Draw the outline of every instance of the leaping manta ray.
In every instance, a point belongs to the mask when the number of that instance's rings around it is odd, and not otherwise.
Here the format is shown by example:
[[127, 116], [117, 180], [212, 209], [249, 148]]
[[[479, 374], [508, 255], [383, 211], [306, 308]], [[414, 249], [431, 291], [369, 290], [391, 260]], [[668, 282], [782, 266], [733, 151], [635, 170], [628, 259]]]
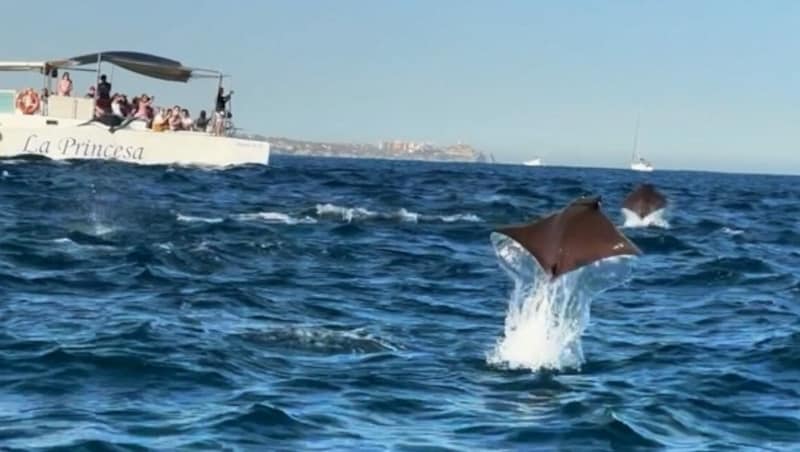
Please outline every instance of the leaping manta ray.
[[600, 210], [601, 198], [598, 196], [578, 198], [561, 210], [526, 225], [502, 227], [496, 231], [509, 237], [521, 245], [533, 256], [544, 271], [553, 279], [571, 271], [608, 257], [623, 255], [640, 255], [641, 251], [621, 233], [617, 229]]
[[623, 203], [623, 208], [637, 214], [640, 218], [644, 218], [651, 213], [664, 208], [667, 204], [667, 200], [662, 194], [658, 192], [652, 184], [645, 183], [640, 185], [629, 194], [625, 199]]

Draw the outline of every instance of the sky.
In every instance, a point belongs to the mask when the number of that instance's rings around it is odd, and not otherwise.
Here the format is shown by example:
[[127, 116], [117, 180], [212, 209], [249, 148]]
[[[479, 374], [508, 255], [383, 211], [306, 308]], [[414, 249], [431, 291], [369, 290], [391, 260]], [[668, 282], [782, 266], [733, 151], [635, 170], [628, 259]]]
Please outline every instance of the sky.
[[[626, 168], [630, 160], [636, 120], [640, 116], [639, 151], [658, 168], [800, 174], [800, 1], [654, 1], [420, 0], [150, 1], [120, 2], [103, 1], [59, 2], [42, 0], [4, 4], [0, 60], [36, 60], [65, 57], [104, 50], [137, 50], [176, 59], [189, 66], [220, 69], [231, 75], [235, 125], [255, 133], [311, 140], [376, 143], [388, 139], [427, 141], [442, 145], [465, 142], [503, 162], [520, 162], [541, 155], [545, 164]], [[216, 82], [203, 80], [182, 84], [149, 80], [115, 68], [112, 91], [154, 94], [159, 102], [188, 106], [194, 112], [212, 108]], [[0, 74], [2, 87], [41, 86], [41, 80], [32, 75]], [[91, 76], [73, 73], [79, 93], [92, 83]]]

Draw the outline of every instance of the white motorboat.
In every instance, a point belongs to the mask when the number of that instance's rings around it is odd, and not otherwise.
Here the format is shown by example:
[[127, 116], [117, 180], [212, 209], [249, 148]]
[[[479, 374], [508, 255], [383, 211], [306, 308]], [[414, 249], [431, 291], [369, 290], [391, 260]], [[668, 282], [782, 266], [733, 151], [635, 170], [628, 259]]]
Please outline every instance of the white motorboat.
[[523, 165], [528, 166], [541, 166], [542, 164], [541, 158], [537, 158], [539, 157], [523, 162]]
[[[113, 127], [95, 117], [96, 98], [90, 97], [78, 97], [51, 95], [44, 96], [32, 88], [20, 90], [0, 90], [0, 158], [35, 154], [53, 159], [88, 159], [115, 160], [141, 164], [174, 164], [208, 166], [225, 166], [245, 164], [269, 164], [270, 146], [268, 142], [234, 137], [231, 129], [221, 123], [211, 131], [169, 131], [157, 132], [148, 128], [144, 120], [125, 119]], [[137, 74], [171, 82], [187, 82], [194, 79], [217, 79], [219, 89], [225, 76], [222, 72], [188, 67], [177, 61], [138, 52], [114, 51], [79, 56], [60, 60], [37, 62], [0, 62], [0, 71], [37, 71], [44, 79], [44, 88], [51, 92], [50, 85], [59, 70], [100, 72], [100, 67], [103, 62], [126, 69]], [[213, 115], [227, 124], [229, 111]], [[97, 69], [85, 69], [86, 65], [96, 65]]]

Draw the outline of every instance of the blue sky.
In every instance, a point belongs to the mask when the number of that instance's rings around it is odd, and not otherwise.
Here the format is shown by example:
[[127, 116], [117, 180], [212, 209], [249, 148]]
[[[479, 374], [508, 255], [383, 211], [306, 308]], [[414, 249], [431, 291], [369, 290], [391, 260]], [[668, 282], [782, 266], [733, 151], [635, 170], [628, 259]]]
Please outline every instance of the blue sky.
[[[573, 2], [434, 0], [383, 1], [357, 0], [216, 1], [92, 2], [11, 2], [3, 7], [0, 60], [24, 60], [63, 57], [105, 49], [146, 51], [181, 60], [187, 65], [220, 68], [232, 73], [236, 125], [262, 134], [319, 140], [377, 142], [383, 139], [423, 140], [443, 144], [462, 141], [494, 154], [500, 161], [521, 161], [540, 154], [551, 164], [622, 167], [628, 164], [636, 116], [641, 113], [640, 151], [660, 168], [800, 173], [800, 26], [800, 1], [577, 1]], [[114, 91], [153, 93], [166, 104], [182, 104], [196, 110], [210, 107], [215, 83], [203, 81], [183, 85], [147, 80], [115, 70]], [[39, 79], [1, 73], [2, 85], [17, 87]], [[77, 75], [77, 89], [83, 91], [92, 81]]]

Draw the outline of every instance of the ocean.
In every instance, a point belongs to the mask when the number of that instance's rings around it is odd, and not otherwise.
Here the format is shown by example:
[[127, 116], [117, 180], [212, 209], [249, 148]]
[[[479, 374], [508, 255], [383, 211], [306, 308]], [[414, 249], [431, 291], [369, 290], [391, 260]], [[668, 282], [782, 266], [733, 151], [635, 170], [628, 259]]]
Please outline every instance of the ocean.
[[[287, 450], [443, 451], [450, 450], [798, 450], [800, 446], [800, 202], [799, 177], [659, 171], [647, 174], [624, 170], [311, 158], [274, 156], [270, 165], [216, 170], [89, 161], [4, 160], [0, 169], [0, 450], [21, 450]], [[591, 289], [577, 278], [563, 280], [559, 289], [524, 291], [536, 285], [503, 269], [491, 236], [493, 229], [546, 215], [582, 195], [601, 195], [603, 211], [644, 254], [626, 260], [623, 272], [607, 261], [583, 270], [605, 281], [602, 289]], [[653, 183], [670, 201], [661, 226], [627, 227], [619, 207], [630, 189], [644, 181]], [[570, 308], [558, 307], [563, 293], [581, 294]]]

